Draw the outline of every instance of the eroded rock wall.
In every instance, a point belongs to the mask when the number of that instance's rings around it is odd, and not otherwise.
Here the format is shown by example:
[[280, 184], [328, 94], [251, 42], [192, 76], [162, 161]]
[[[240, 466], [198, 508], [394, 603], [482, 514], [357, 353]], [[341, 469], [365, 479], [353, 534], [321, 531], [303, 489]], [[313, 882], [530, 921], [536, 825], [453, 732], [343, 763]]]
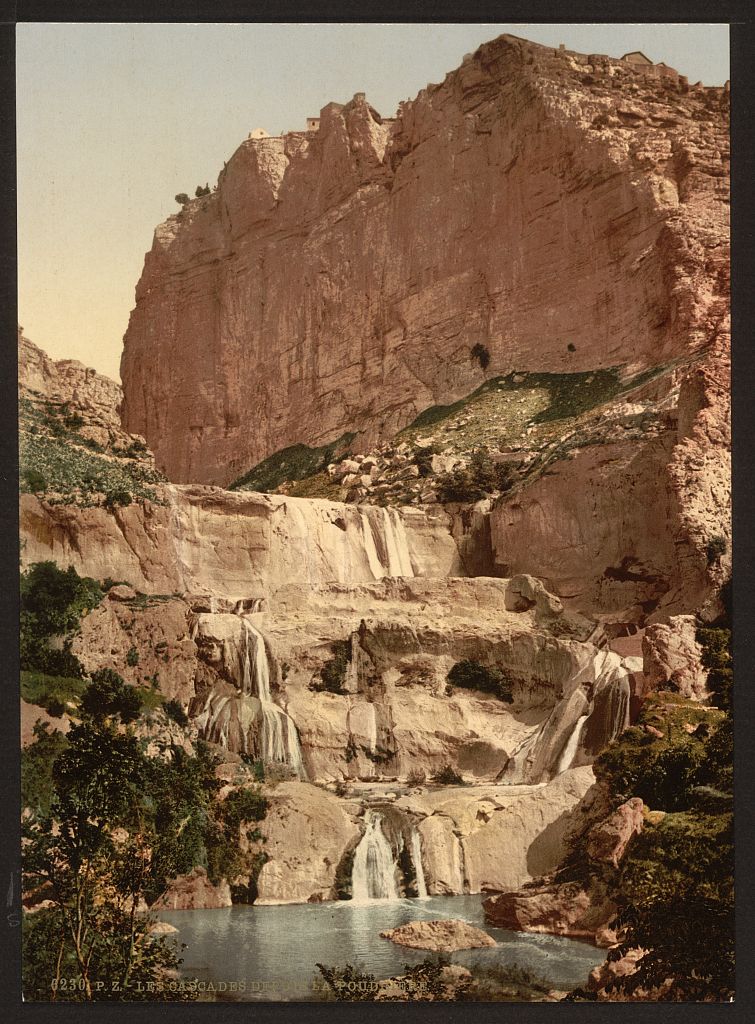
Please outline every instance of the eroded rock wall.
[[287, 583], [356, 585], [389, 576], [445, 576], [465, 573], [449, 528], [449, 516], [442, 510], [388, 509], [199, 487], [162, 487], [159, 503], [146, 501], [111, 510], [50, 503], [34, 495], [21, 496], [21, 529], [24, 537], [23, 564], [51, 559], [63, 566], [73, 565], [80, 574], [123, 581], [147, 593], [209, 593], [233, 600], [268, 595]]
[[490, 351], [489, 375], [516, 369], [565, 371], [624, 365], [629, 371], [653, 365], [708, 343], [721, 316], [715, 305], [725, 291], [728, 142], [724, 91], [688, 88], [675, 78], [660, 79], [621, 61], [592, 60], [504, 36], [482, 46], [464, 65], [401, 106], [395, 124], [383, 123], [362, 99], [323, 108], [319, 132], [243, 142], [220, 175], [216, 193], [192, 202], [158, 228], [137, 291], [123, 352], [124, 425], [147, 436], [161, 468], [174, 480], [227, 484], [267, 455], [295, 442], [319, 443], [356, 429], [359, 446], [391, 436], [424, 408], [468, 394], [486, 375], [469, 353], [479, 343]]

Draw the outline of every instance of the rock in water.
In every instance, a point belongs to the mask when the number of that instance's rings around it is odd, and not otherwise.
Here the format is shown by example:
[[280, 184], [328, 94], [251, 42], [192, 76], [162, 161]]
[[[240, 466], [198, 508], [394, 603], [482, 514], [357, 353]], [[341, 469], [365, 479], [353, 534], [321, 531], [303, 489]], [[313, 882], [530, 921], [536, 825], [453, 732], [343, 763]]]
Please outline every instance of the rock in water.
[[418, 949], [425, 949], [437, 952], [453, 952], [458, 950], [497, 946], [496, 941], [485, 932], [461, 920], [445, 919], [446, 920], [414, 921], [380, 933], [381, 937], [386, 938], [400, 945]]

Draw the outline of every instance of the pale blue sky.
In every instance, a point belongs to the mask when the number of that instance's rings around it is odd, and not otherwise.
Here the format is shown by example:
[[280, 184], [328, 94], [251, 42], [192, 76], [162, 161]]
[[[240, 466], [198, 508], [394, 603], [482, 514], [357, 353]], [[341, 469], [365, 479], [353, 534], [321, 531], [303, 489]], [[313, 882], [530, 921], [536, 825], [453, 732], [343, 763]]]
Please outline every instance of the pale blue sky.
[[710, 86], [729, 78], [728, 25], [534, 25], [512, 24], [414, 25], [275, 25], [21, 24], [17, 26], [19, 270], [19, 320], [29, 337], [56, 358], [76, 358], [117, 379], [121, 346], [145, 252], [150, 248], [154, 227], [177, 209], [173, 196], [206, 181], [213, 185], [223, 164], [252, 128], [262, 126], [272, 134], [304, 127], [304, 119], [332, 100], [343, 102], [363, 90], [374, 107], [386, 115], [393, 114], [400, 100], [413, 98], [428, 82], [438, 82], [478, 45], [506, 31], [549, 45], [616, 56], [635, 48]]

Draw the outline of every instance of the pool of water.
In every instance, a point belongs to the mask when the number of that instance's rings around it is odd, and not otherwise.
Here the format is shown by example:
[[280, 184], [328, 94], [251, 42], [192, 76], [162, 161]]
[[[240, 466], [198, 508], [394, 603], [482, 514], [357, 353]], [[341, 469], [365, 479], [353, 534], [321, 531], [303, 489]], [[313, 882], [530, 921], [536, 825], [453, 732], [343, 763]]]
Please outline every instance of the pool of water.
[[272, 906], [235, 906], [227, 909], [160, 912], [159, 918], [179, 929], [178, 940], [186, 945], [182, 974], [198, 979], [224, 999], [251, 1000], [317, 1000], [321, 981], [316, 962], [338, 967], [349, 963], [379, 978], [402, 973], [404, 965], [418, 963], [433, 953], [401, 947], [379, 936], [380, 931], [417, 919], [459, 918], [485, 930], [498, 942], [498, 946], [452, 953], [452, 962], [468, 966], [475, 964], [520, 965], [544, 977], [555, 989], [568, 989], [584, 984], [591, 969], [604, 960], [604, 953], [589, 944], [552, 936], [523, 934], [485, 925], [480, 895], [373, 901], [359, 906], [349, 901], [315, 904]]

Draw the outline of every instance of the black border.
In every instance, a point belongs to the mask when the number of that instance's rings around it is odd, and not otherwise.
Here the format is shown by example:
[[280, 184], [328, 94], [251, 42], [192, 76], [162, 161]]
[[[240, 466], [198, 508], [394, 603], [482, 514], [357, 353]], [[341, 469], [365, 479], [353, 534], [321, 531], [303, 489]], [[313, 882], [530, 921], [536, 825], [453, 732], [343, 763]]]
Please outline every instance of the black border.
[[295, 1017], [319, 1022], [358, 1021], [366, 1015], [360, 1004], [337, 1003], [149, 1004], [58, 1005], [20, 1002], [19, 906], [19, 747], [17, 619], [18, 595], [17, 427], [15, 117], [15, 22], [404, 22], [728, 22], [732, 25], [733, 269], [732, 273], [734, 449], [734, 645], [736, 665], [736, 758], [737, 1002], [730, 1004], [601, 1003], [593, 1004], [370, 1004], [370, 1016], [378, 1020], [401, 1019], [464, 1021], [473, 1005], [476, 1021], [570, 1021], [593, 1020], [645, 1022], [744, 1020], [754, 1017], [755, 896], [751, 879], [755, 814], [753, 761], [755, 662], [755, 546], [751, 518], [755, 500], [755, 453], [749, 439], [755, 437], [755, 354], [751, 341], [755, 320], [753, 190], [755, 171], [753, 143], [755, 39], [750, 5], [738, 0], [574, 0], [566, 5], [538, 0], [478, 0], [464, 4], [447, 0], [416, 0], [411, 6], [391, 0], [378, 4], [355, 0], [326, 3], [298, 0], [152, 0], [0, 0], [0, 226], [0, 313], [3, 333], [0, 348], [0, 478], [3, 500], [0, 510], [0, 563], [4, 585], [0, 590], [0, 648], [6, 713], [0, 715], [0, 793], [4, 821], [0, 836], [0, 898], [5, 897], [1, 923], [0, 1000], [4, 1019], [80, 1021], [119, 1020], [151, 1022], [158, 1013], [179, 1022], [249, 1019], [282, 1021]]

